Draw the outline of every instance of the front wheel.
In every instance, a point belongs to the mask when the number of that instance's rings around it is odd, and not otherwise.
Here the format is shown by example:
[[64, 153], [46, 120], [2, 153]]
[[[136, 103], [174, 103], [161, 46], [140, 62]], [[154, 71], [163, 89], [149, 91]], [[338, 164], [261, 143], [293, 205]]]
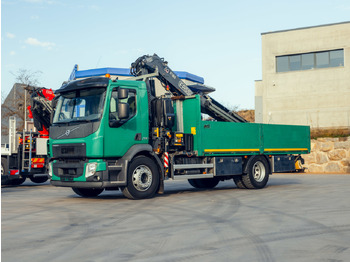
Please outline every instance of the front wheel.
[[269, 177], [270, 170], [269, 165], [265, 157], [261, 156], [254, 156], [248, 163], [247, 169], [247, 173], [243, 174], [242, 176], [242, 180], [245, 187], [249, 189], [260, 189], [265, 187], [268, 181]]
[[78, 195], [84, 197], [95, 197], [102, 193], [104, 189], [105, 188], [77, 188], [73, 187], [72, 190]]
[[122, 189], [124, 196], [130, 199], [141, 199], [150, 198], [154, 196], [158, 189], [159, 185], [160, 175], [157, 166], [153, 160], [147, 157], [143, 156], [139, 156], [132, 160], [130, 164], [128, 170], [127, 179], [127, 186]]

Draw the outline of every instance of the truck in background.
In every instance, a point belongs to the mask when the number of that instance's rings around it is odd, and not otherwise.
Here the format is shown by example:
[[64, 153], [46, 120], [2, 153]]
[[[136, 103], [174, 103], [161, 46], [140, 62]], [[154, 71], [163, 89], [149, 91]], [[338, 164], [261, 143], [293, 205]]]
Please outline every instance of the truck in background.
[[9, 119], [9, 144], [1, 144], [1, 185], [20, 185], [28, 178], [35, 183], [43, 183], [48, 180], [47, 169], [47, 143], [49, 136], [50, 117], [52, 112], [51, 102], [54, 97], [53, 91], [51, 89], [31, 87], [27, 86], [26, 89], [31, 95], [31, 105], [27, 108], [29, 112], [28, 117], [33, 119], [33, 122], [29, 121], [26, 121], [25, 126], [27, 128], [20, 132], [16, 132], [16, 119], [13, 115]]
[[[187, 85], [168, 67], [168, 63], [155, 54], [140, 57], [131, 65], [131, 73], [134, 77], [128, 80], [112, 80], [108, 77], [90, 77], [65, 83], [55, 93], [55, 111], [50, 131], [49, 147], [50, 161], [48, 167], [52, 185], [72, 188], [74, 192], [83, 197], [91, 197], [99, 195], [104, 190], [121, 190], [126, 197], [132, 199], [148, 198], [164, 191], [164, 179], [187, 180], [195, 188], [214, 188], [220, 181], [233, 180], [239, 188], [258, 189], [265, 187], [272, 172], [295, 171], [295, 163], [305, 154], [310, 153], [310, 128], [306, 126], [274, 125], [250, 123], [225, 107], [208, 95], [216, 89], [201, 84]], [[154, 79], [159, 80], [166, 91], [163, 95], [156, 95]], [[202, 120], [203, 114], [210, 115], [211, 121]]]

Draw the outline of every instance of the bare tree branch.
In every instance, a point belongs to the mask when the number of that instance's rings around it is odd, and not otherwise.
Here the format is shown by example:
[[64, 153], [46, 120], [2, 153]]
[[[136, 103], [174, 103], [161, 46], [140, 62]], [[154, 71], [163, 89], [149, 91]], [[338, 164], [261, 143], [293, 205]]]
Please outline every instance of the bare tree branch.
[[26, 110], [27, 110], [26, 106], [30, 105], [30, 96], [28, 93], [25, 100], [25, 92], [24, 88], [29, 85], [30, 86], [38, 86], [40, 83], [38, 77], [43, 73], [40, 71], [33, 71], [25, 69], [19, 69], [16, 74], [12, 73], [15, 77], [16, 81], [14, 87], [6, 97], [4, 95], [2, 91], [1, 119], [2, 120], [1, 129], [2, 135], [8, 135], [8, 120], [10, 116], [16, 116], [17, 122], [17, 130], [23, 130], [25, 121]]

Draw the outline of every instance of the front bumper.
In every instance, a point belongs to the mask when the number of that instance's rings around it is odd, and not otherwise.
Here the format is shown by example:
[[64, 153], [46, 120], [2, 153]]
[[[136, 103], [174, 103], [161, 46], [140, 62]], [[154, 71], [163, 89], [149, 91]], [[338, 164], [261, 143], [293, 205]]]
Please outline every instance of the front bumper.
[[[74, 161], [70, 160], [55, 160], [50, 163], [51, 171], [51, 184], [55, 186], [68, 187], [91, 188], [100, 188], [113, 187], [126, 186], [126, 171], [127, 161], [109, 161], [101, 159], [91, 159], [87, 160], [78, 160]], [[96, 170], [93, 175], [89, 175], [87, 166], [91, 163], [96, 163]]]
[[87, 188], [108, 188], [113, 187], [126, 186], [126, 183], [123, 181], [112, 181], [92, 182], [71, 182], [57, 181], [51, 180], [51, 184], [55, 186], [64, 187], [68, 187]]

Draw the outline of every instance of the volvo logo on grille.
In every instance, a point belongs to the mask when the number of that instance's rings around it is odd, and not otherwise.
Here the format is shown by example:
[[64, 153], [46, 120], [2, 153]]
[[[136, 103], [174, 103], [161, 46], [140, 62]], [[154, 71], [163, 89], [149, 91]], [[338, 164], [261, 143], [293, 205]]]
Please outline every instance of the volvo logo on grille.
[[67, 136], [67, 138], [70, 134], [72, 132], [81, 127], [78, 126], [72, 129], [68, 129], [61, 135], [57, 137], [58, 139], [64, 137], [62, 136]]

